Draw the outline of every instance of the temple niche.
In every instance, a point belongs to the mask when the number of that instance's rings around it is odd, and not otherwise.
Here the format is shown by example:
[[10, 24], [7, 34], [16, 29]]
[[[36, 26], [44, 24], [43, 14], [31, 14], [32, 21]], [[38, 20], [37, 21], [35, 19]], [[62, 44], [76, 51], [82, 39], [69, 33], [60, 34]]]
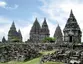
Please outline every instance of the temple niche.
[[63, 29], [64, 35], [64, 42], [66, 43], [70, 42], [68, 43], [81, 43], [81, 36], [82, 34], [80, 28], [74, 15], [71, 9], [70, 15], [65, 26], [64, 31]]
[[8, 33], [8, 42], [22, 42], [22, 35], [20, 30], [17, 32], [14, 22], [13, 22]]

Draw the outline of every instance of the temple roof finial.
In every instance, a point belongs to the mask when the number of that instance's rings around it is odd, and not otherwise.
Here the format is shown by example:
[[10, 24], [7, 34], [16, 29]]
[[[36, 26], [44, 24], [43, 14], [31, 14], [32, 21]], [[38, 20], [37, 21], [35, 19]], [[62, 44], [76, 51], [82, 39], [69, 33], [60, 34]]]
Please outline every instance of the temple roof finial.
[[15, 24], [13, 20], [12, 26], [15, 26]]
[[74, 15], [72, 10], [71, 8], [70, 17], [74, 17]]
[[46, 18], [44, 18], [44, 20], [43, 24], [46, 24], [47, 26]]
[[38, 21], [37, 16], [35, 20], [36, 21]]
[[46, 21], [46, 18], [44, 16], [44, 21]]

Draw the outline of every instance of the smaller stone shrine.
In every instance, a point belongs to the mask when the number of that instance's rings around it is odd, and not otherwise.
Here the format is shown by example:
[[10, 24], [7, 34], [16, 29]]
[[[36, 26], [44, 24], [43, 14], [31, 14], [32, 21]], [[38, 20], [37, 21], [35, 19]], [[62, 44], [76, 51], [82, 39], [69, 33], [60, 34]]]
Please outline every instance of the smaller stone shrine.
[[80, 28], [74, 15], [71, 9], [70, 15], [65, 26], [64, 31], [63, 29], [64, 35], [64, 42], [67, 43], [81, 43], [81, 36], [82, 34]]

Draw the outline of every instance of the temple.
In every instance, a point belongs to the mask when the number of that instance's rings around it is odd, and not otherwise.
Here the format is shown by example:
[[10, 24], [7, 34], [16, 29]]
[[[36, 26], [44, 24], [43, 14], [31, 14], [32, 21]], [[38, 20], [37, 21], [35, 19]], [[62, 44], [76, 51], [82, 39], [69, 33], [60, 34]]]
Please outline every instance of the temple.
[[37, 19], [37, 17], [35, 21], [36, 22], [34, 22], [32, 27], [30, 31], [30, 41], [35, 42], [41, 42], [44, 38], [49, 37], [50, 33], [49, 35], [49, 30], [46, 20], [46, 18], [44, 18], [44, 23], [43, 21], [42, 28], [40, 25]]
[[22, 36], [20, 30], [17, 32], [14, 22], [13, 22], [8, 33], [8, 42], [22, 42]]
[[7, 42], [4, 36], [3, 35], [2, 42], [2, 43], [6, 43]]
[[63, 35], [60, 27], [59, 24], [56, 28], [54, 35], [54, 37], [56, 40], [56, 44], [61, 45], [59, 44], [64, 44], [62, 43], [63, 41]]
[[65, 26], [64, 31], [63, 29], [64, 35], [64, 42], [67, 43], [81, 43], [81, 36], [82, 34], [80, 28], [74, 15], [71, 9], [70, 15]]
[[44, 21], [42, 25], [41, 31], [40, 34], [41, 32], [40, 36], [41, 38], [39, 39], [43, 40], [45, 38], [49, 37], [50, 33], [49, 35], [49, 30], [46, 20], [46, 18], [44, 18]]
[[[63, 34], [62, 35], [62, 31], [59, 25], [57, 26], [54, 34], [54, 38], [56, 38], [56, 39], [55, 43], [59, 44], [63, 44], [63, 42], [66, 43], [74, 43], [72, 44], [77, 43], [81, 43], [81, 39], [82, 33], [76, 19], [74, 15], [72, 10], [71, 9], [70, 15], [65, 26], [63, 30]], [[40, 24], [37, 18], [36, 18], [32, 26], [30, 31], [30, 35], [29, 42], [35, 43], [34, 42], [36, 43], [41, 42], [46, 38], [49, 38], [50, 37], [50, 33], [49, 28], [45, 17], [43, 22], [41, 26]], [[8, 40], [6, 41], [11, 42], [22, 42], [22, 38], [23, 38], [20, 30], [17, 31], [15, 25], [15, 23], [13, 22], [8, 33]], [[5, 38], [3, 38], [2, 41], [5, 42]]]
[[36, 22], [34, 22], [32, 27], [30, 31], [30, 41], [33, 42], [39, 42], [40, 41], [39, 36], [40, 38], [40, 32], [41, 28], [39, 23], [37, 19], [37, 17], [35, 21]]

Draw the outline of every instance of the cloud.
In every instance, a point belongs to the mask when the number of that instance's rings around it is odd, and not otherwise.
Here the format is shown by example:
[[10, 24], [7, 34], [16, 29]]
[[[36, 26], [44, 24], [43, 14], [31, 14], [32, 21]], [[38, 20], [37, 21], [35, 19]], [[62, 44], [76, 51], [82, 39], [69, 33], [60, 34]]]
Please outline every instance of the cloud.
[[[55, 26], [58, 24], [60, 25], [62, 30], [63, 30], [64, 27], [66, 23], [70, 13], [71, 8], [72, 9], [75, 16], [79, 25], [80, 25], [82, 32], [83, 32], [83, 17], [82, 19], [83, 15], [83, 12], [82, 14], [83, 10], [83, 1], [81, 0], [72, 0], [74, 1], [70, 0], [40, 0], [42, 3], [42, 7], [41, 5], [40, 9], [47, 17], [49, 21], [50, 19], [50, 22], [53, 22], [58, 23], [56, 24], [55, 25], [51, 23], [53, 26], [54, 27]], [[50, 29], [51, 30], [53, 29], [51, 28], [52, 26], [50, 25], [48, 26], [51, 26]], [[53, 31], [51, 31], [51, 36], [53, 33]], [[82, 40], [83, 42], [83, 38], [82, 36]], [[83, 35], [83, 33], [81, 34]], [[49, 23], [49, 22], [48, 21], [48, 23]], [[55, 29], [56, 29], [56, 28], [55, 27]]]
[[13, 10], [18, 8], [19, 6], [16, 4], [13, 6], [12, 7], [8, 5], [8, 3], [4, 1], [0, 1], [0, 7], [1, 7], [8, 10]]
[[13, 7], [7, 7], [9, 6], [5, 7], [5, 9], [9, 10], [13, 10], [18, 8], [19, 6], [15, 4]]
[[23, 37], [23, 41], [27, 41], [29, 39], [30, 35], [29, 36], [30, 32], [31, 29], [32, 25], [32, 24], [30, 24], [26, 26], [23, 28], [21, 28], [22, 35]]
[[12, 20], [2, 16], [0, 16], [0, 41], [1, 41], [3, 36], [5, 36], [7, 40], [8, 36], [8, 32], [10, 27], [10, 25], [12, 22], [11, 23]]
[[5, 6], [8, 4], [6, 2], [0, 1], [0, 7], [5, 8]]

